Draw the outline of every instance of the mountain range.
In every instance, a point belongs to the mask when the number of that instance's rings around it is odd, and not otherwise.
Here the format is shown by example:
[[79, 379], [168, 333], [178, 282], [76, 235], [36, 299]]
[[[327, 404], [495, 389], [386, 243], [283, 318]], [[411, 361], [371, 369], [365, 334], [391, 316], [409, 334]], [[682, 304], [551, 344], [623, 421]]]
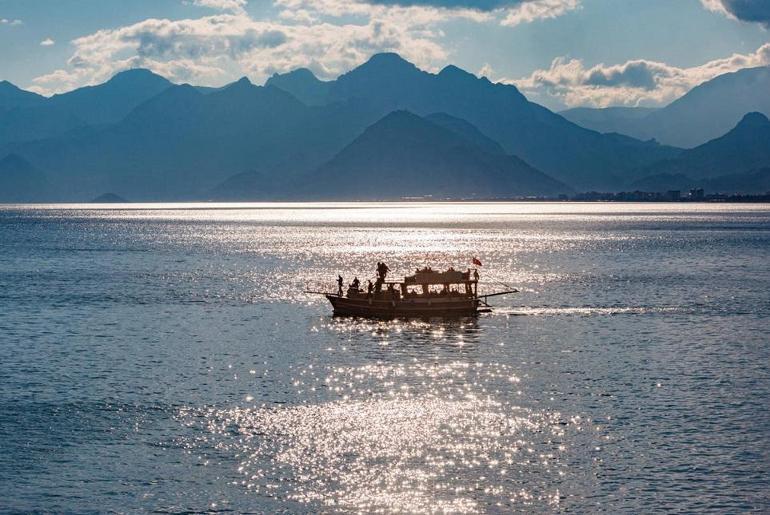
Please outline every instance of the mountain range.
[[[381, 199], [431, 195], [437, 198], [501, 198], [554, 195], [592, 189], [612, 192], [655, 176], [666, 182], [673, 176], [714, 179], [738, 173], [745, 182], [770, 164], [759, 147], [765, 144], [761, 115], [751, 115], [708, 152], [682, 149], [615, 133], [604, 134], [581, 126], [525, 98], [515, 86], [490, 82], [450, 65], [436, 74], [423, 71], [395, 54], [380, 54], [333, 81], [321, 81], [306, 69], [273, 76], [261, 87], [244, 78], [219, 89], [173, 84], [148, 70], [128, 70], [102, 84], [47, 98], [21, 90], [4, 81], [0, 87], [0, 201], [83, 201], [109, 192], [134, 200], [360, 198]], [[664, 110], [645, 113], [630, 111], [625, 116], [645, 118]]]
[[640, 108], [620, 108], [614, 107], [602, 109], [576, 108], [561, 112], [562, 116], [582, 126], [604, 133], [620, 133], [645, 140], [653, 138], [663, 144], [687, 148], [695, 147], [722, 135], [736, 125], [746, 113], [757, 111], [770, 117], [770, 66], [743, 69], [736, 72], [723, 74], [696, 87], [677, 100], [660, 109]]
[[679, 190], [697, 187], [724, 193], [762, 193], [770, 191], [767, 172], [770, 161], [770, 120], [762, 113], [755, 112], [746, 114], [740, 122], [726, 134], [697, 147], [684, 151], [676, 158], [663, 161], [639, 172], [641, 178], [633, 184], [637, 189], [650, 191]]

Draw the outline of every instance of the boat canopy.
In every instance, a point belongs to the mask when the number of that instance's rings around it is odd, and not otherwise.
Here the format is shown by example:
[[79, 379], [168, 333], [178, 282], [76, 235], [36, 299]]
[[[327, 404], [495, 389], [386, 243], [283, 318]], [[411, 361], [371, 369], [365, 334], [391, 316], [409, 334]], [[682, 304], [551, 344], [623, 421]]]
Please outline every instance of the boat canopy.
[[459, 284], [472, 282], [470, 271], [464, 272], [452, 270], [441, 272], [428, 269], [418, 270], [414, 275], [405, 277], [403, 283], [406, 285], [413, 285], [450, 284]]

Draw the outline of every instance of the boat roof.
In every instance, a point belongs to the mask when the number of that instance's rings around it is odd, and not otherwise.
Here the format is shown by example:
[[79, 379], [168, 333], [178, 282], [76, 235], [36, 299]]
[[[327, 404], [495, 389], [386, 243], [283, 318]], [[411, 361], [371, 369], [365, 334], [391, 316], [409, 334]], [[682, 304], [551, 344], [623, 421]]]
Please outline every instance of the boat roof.
[[430, 270], [420, 270], [413, 275], [404, 277], [403, 283], [408, 285], [419, 284], [450, 284], [471, 282], [470, 273], [452, 270], [442, 272]]

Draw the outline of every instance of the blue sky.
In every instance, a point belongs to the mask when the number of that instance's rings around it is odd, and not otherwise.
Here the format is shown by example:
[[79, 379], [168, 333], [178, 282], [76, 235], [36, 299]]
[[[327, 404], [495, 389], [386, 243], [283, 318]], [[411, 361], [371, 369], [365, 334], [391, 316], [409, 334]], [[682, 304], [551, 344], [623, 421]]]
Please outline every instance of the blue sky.
[[321, 78], [330, 79], [364, 61], [375, 51], [396, 51], [422, 68], [434, 71], [450, 63], [494, 80], [515, 83], [529, 97], [554, 108], [582, 105], [660, 105], [669, 102], [697, 84], [716, 75], [744, 67], [770, 64], [770, 0], [131, 0], [0, 0], [0, 76], [22, 87], [49, 94], [104, 81], [119, 70], [145, 66], [175, 81], [217, 86], [246, 75], [255, 83], [262, 83], [270, 74], [307, 66]]

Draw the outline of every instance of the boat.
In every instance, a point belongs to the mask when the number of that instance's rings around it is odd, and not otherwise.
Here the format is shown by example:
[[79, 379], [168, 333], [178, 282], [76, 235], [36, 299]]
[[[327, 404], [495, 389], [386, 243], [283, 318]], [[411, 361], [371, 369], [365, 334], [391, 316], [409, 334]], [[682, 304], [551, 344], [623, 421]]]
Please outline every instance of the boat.
[[469, 269], [464, 272], [450, 268], [445, 271], [437, 271], [427, 267], [416, 270], [414, 274], [397, 281], [386, 280], [387, 266], [379, 262], [377, 279], [375, 283], [369, 282], [368, 288], [362, 289], [357, 278], [343, 291], [342, 276], [338, 278], [338, 289], [336, 293], [330, 292], [308, 291], [306, 292], [325, 295], [333, 307], [333, 313], [337, 316], [354, 316], [372, 318], [419, 318], [442, 317], [470, 317], [492, 310], [487, 298], [519, 292], [513, 288], [507, 290], [480, 295], [478, 291], [479, 281], [479, 269]]

